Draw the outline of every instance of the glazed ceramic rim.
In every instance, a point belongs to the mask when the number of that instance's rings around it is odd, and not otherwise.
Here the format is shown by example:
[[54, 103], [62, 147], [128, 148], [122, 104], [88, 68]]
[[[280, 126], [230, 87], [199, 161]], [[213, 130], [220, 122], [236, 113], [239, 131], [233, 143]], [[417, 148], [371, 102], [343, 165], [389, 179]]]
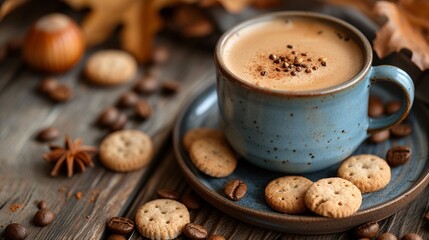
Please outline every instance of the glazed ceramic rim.
[[[201, 90], [184, 105], [182, 113], [179, 114], [173, 130], [173, 145], [178, 164], [186, 180], [195, 191], [207, 201], [221, 211], [235, 218], [252, 225], [277, 231], [307, 235], [312, 234], [328, 234], [340, 232], [351, 229], [366, 222], [382, 220], [396, 213], [417, 197], [429, 184], [429, 163], [426, 163], [425, 168], [422, 172], [421, 177], [405, 192], [397, 198], [355, 213], [354, 215], [344, 218], [330, 218], [319, 216], [314, 216], [292, 215], [274, 212], [269, 212], [243, 207], [227, 199], [223, 196], [204, 185], [187, 165], [187, 161], [182, 153], [186, 153], [181, 141], [180, 131], [183, 124], [184, 118], [190, 107], [204, 92], [208, 90], [215, 85], [211, 82], [203, 86]], [[288, 230], [274, 227], [272, 223], [278, 223], [274, 225], [291, 223], [303, 225], [306, 230], [305, 232], [300, 232], [288, 229]], [[321, 224], [338, 226], [334, 230], [324, 227], [322, 231], [314, 231], [308, 227], [312, 224], [319, 226]], [[252, 218], [260, 220], [257, 225]], [[428, 111], [424, 109], [426, 115], [429, 115]]]
[[[262, 93], [279, 96], [304, 96], [326, 95], [346, 89], [365, 79], [371, 68], [372, 60], [372, 50], [371, 45], [365, 36], [360, 31], [350, 24], [340, 19], [323, 14], [310, 12], [294, 11], [284, 11], [282, 12], [278, 12], [266, 14], [240, 23], [224, 33], [218, 41], [216, 45], [214, 57], [216, 68], [225, 79], [248, 89], [254, 90]], [[233, 73], [225, 64], [222, 57], [223, 48], [224, 48], [228, 41], [234, 34], [243, 29], [257, 23], [269, 21], [276, 19], [289, 19], [291, 18], [297, 18], [312, 19], [325, 22], [348, 32], [356, 41], [360, 47], [364, 55], [364, 63], [362, 69], [352, 78], [340, 84], [330, 87], [316, 90], [300, 91], [277, 90], [258, 86], [245, 81]]]

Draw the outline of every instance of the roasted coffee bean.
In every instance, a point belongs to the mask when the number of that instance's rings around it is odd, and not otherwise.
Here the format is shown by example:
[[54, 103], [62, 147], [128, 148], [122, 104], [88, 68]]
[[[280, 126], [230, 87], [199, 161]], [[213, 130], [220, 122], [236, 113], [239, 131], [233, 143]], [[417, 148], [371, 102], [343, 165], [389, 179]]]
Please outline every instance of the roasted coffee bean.
[[201, 204], [202, 205], [200, 197], [193, 192], [190, 192], [185, 194], [181, 197], [180, 202], [181, 202], [190, 210], [195, 210], [201, 208]]
[[426, 213], [424, 217], [427, 223], [428, 221], [429, 223], [429, 211], [427, 212]]
[[144, 120], [148, 119], [152, 114], [152, 108], [150, 104], [147, 100], [143, 100], [143, 99], [137, 102], [134, 108], [134, 111], [137, 117]]
[[41, 93], [46, 94], [50, 92], [55, 90], [59, 85], [59, 83], [57, 79], [53, 78], [47, 78], [43, 80], [42, 80], [38, 86], [38, 91]]
[[100, 113], [100, 114], [97, 120], [97, 124], [102, 127], [109, 127], [112, 125], [116, 123], [119, 117], [120, 113], [117, 108], [111, 107], [109, 107]]
[[403, 240], [423, 240], [423, 238], [419, 235], [415, 233], [409, 233], [405, 235], [400, 239]]
[[412, 128], [408, 125], [404, 123], [401, 124], [393, 126], [390, 130], [392, 135], [396, 136], [397, 137], [404, 137], [410, 135], [412, 132]]
[[391, 233], [385, 232], [387, 233], [384, 233], [378, 236], [376, 240], [398, 240], [396, 236]]
[[225, 195], [230, 199], [234, 201], [237, 201], [243, 198], [245, 195], [247, 191], [247, 184], [246, 184], [241, 180], [236, 179], [229, 181], [225, 186], [224, 191]]
[[367, 238], [371, 239], [375, 237], [377, 234], [379, 230], [379, 224], [376, 222], [369, 222], [367, 223], [362, 225], [356, 228], [354, 232], [355, 232], [355, 236], [358, 238]]
[[52, 141], [53, 140], [57, 139], [60, 135], [60, 131], [56, 128], [52, 127], [47, 127], [49, 128], [42, 129], [37, 135], [37, 139], [42, 142]]
[[394, 113], [400, 110], [401, 106], [401, 103], [402, 102], [394, 100], [396, 101], [391, 101], [386, 104], [385, 109], [385, 113], [389, 115]]
[[41, 209], [47, 208], [47, 205], [46, 201], [42, 200], [37, 204], [37, 206], [40, 210]]
[[33, 223], [37, 226], [43, 227], [49, 225], [55, 218], [55, 214], [50, 210], [46, 208], [42, 208], [44, 209], [40, 209], [35, 215], [33, 219]]
[[3, 233], [3, 237], [7, 240], [24, 240], [28, 236], [28, 232], [25, 226], [22, 225], [17, 223], [12, 223], [7, 226], [6, 227]]
[[380, 132], [374, 134], [369, 138], [371, 142], [376, 143], [380, 143], [385, 141], [389, 139], [390, 137], [390, 131], [388, 130], [384, 130]]
[[118, 107], [122, 107], [124, 108], [131, 107], [135, 106], [135, 105], [138, 101], [139, 100], [139, 96], [134, 92], [128, 91], [130, 92], [126, 92], [119, 97], [117, 104]]
[[209, 236], [208, 236], [207, 240], [225, 240], [225, 238], [223, 236], [219, 235], [211, 235]]
[[180, 196], [178, 192], [174, 190], [165, 188], [161, 188], [163, 189], [158, 189], [156, 192], [158, 198], [166, 199], [170, 199], [177, 200], [181, 197]]
[[112, 131], [116, 131], [124, 129], [125, 126], [127, 122], [128, 118], [126, 114], [124, 113], [119, 113], [117, 120], [111, 125], [110, 126], [110, 130]]
[[155, 92], [159, 89], [159, 85], [160, 85], [157, 79], [152, 76], [147, 76], [145, 77], [144, 77], [140, 80], [138, 82], [134, 87], [133, 89], [138, 93], [145, 94], [150, 94]]
[[124, 236], [116, 234], [111, 234], [113, 235], [109, 235], [107, 239], [108, 240], [126, 240], [126, 238]]
[[411, 157], [411, 148], [407, 146], [395, 146], [391, 148], [390, 148], [387, 153], [386, 156], [386, 160], [389, 165], [393, 167], [397, 166], [402, 165], [409, 161]]
[[191, 240], [199, 240], [206, 239], [208, 235], [208, 233], [206, 229], [202, 226], [198, 224], [193, 223], [190, 223], [186, 224], [184, 229], [183, 232], [186, 237]]
[[135, 225], [133, 221], [130, 219], [123, 217], [112, 217], [107, 221], [106, 226], [110, 231], [114, 233], [123, 235], [131, 233], [134, 229]]
[[170, 51], [168, 47], [166, 46], [157, 46], [154, 51], [153, 56], [153, 61], [157, 64], [163, 64], [167, 62], [170, 58]]
[[48, 92], [48, 95], [51, 100], [58, 103], [65, 102], [71, 99], [71, 98], [73, 94], [72, 90], [69, 86], [63, 85], [59, 85], [52, 91]]
[[384, 107], [382, 102], [380, 98], [375, 96], [370, 96], [369, 98], [368, 115], [368, 116], [373, 117], [378, 117], [382, 115], [384, 111]]
[[174, 94], [179, 91], [180, 87], [180, 84], [178, 82], [174, 81], [164, 81], [161, 85], [162, 93], [166, 95], [170, 95]]

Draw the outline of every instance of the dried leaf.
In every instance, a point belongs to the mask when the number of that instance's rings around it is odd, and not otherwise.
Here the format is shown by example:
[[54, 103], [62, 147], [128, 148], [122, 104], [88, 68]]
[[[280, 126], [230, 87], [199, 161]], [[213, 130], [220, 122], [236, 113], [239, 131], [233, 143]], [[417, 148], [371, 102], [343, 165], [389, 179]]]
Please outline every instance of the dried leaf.
[[374, 5], [377, 0], [326, 0], [324, 1], [330, 4], [337, 5], [345, 7], [351, 7], [355, 8], [363, 13], [372, 19], [375, 19], [375, 16], [373, 10]]
[[423, 33], [423, 28], [418, 25], [413, 25], [412, 23], [402, 9], [393, 3], [384, 1], [381, 1], [376, 3], [374, 10], [376, 14], [388, 17], [388, 22], [382, 26], [382, 27], [377, 33], [374, 42], [374, 49], [379, 57], [382, 58], [393, 52], [398, 52], [404, 48], [408, 49], [412, 52], [412, 56], [411, 60], [422, 70], [429, 69], [429, 44]]
[[245, 8], [251, 3], [258, 0], [201, 0], [200, 4], [202, 5], [200, 6], [211, 6], [215, 5], [219, 3], [229, 12], [233, 13], [237, 13], [241, 11]]
[[28, 0], [7, 0], [3, 2], [0, 7], [0, 21], [13, 10], [21, 5], [27, 1]]

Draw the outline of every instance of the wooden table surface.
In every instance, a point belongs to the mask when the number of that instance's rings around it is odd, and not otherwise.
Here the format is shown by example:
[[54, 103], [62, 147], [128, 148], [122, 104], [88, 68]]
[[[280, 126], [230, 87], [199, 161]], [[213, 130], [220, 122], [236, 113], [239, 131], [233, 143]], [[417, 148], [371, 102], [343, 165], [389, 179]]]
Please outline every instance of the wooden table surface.
[[[0, 234], [10, 222], [17, 222], [27, 226], [29, 233], [28, 239], [102, 239], [106, 237], [105, 223], [108, 218], [114, 216], [124, 216], [133, 218], [137, 208], [146, 202], [155, 198], [155, 191], [159, 188], [173, 188], [182, 194], [192, 190], [185, 180], [177, 165], [171, 141], [171, 133], [176, 117], [189, 97], [199, 92], [203, 86], [207, 85], [207, 76], [214, 73], [214, 68], [211, 51], [201, 50], [175, 43], [172, 39], [164, 42], [170, 47], [172, 57], [167, 64], [150, 68], [142, 67], [139, 74], [152, 70], [160, 80], [174, 80], [180, 82], [181, 88], [177, 94], [170, 96], [155, 94], [146, 97], [154, 107], [154, 115], [147, 121], [129, 121], [126, 128], [140, 129], [151, 135], [155, 145], [156, 154], [150, 166], [135, 172], [125, 174], [112, 172], [101, 166], [96, 156], [94, 168], [89, 168], [87, 172], [75, 174], [71, 179], [63, 175], [53, 178], [48, 174], [53, 166], [42, 160], [42, 154], [48, 150], [48, 145], [35, 141], [35, 135], [40, 129], [51, 126], [59, 128], [62, 135], [69, 134], [74, 138], [82, 138], [85, 144], [97, 146], [108, 132], [95, 127], [94, 122], [99, 113], [106, 107], [114, 105], [119, 95], [132, 87], [133, 83], [113, 88], [100, 88], [89, 85], [80, 74], [86, 58], [95, 50], [89, 51], [79, 64], [69, 72], [56, 76], [64, 83], [72, 87], [75, 95], [72, 100], [63, 104], [54, 104], [35, 91], [38, 82], [47, 76], [27, 68], [20, 58], [19, 53], [13, 53], [0, 64]], [[204, 202], [201, 209], [191, 211], [191, 221], [205, 226], [211, 234], [220, 234], [229, 239], [316, 239], [320, 240], [353, 239], [350, 232], [316, 236], [296, 235], [270, 231], [241, 222]], [[380, 223], [381, 232], [390, 232], [398, 236], [415, 231], [425, 239], [429, 239], [429, 226], [422, 217], [429, 208], [429, 192], [427, 187], [424, 192], [408, 206]], [[56, 213], [56, 220], [47, 227], [36, 227], [30, 222], [37, 210], [37, 202], [46, 199], [49, 208]], [[142, 239], [141, 235], [136, 232], [129, 239]], [[76, 198], [77, 192], [84, 194], [81, 199]], [[62, 139], [53, 143], [62, 144]]]

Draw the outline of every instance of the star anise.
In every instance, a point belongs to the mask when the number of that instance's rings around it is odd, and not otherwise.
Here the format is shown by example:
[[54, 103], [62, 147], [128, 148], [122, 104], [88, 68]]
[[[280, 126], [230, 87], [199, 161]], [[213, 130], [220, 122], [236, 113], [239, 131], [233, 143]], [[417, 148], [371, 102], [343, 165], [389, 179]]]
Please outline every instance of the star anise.
[[55, 166], [51, 172], [50, 175], [54, 177], [58, 175], [60, 170], [61, 166], [65, 165], [67, 169], [67, 176], [72, 177], [75, 166], [80, 168], [81, 172], [85, 172], [87, 165], [93, 168], [93, 164], [91, 158], [92, 158], [91, 154], [96, 152], [96, 147], [90, 146], [81, 146], [82, 142], [81, 139], [77, 139], [73, 142], [68, 134], [65, 138], [65, 147], [54, 146], [50, 146], [50, 152], [44, 154], [43, 159], [49, 162], [55, 162]]

